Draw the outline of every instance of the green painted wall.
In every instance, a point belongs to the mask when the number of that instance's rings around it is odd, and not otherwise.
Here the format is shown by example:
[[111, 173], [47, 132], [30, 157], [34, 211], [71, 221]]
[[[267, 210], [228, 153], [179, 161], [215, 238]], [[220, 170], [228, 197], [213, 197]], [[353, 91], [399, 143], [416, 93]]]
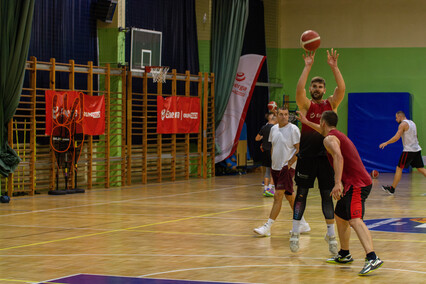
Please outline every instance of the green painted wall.
[[199, 40], [198, 43], [199, 63], [200, 68], [200, 72], [210, 72], [210, 49], [211, 41], [209, 40]]
[[[114, 28], [98, 28], [99, 52], [99, 62], [100, 66], [105, 66], [108, 62], [112, 68], [117, 68], [118, 63], [125, 63], [125, 32], [119, 32], [117, 28], [113, 27]], [[111, 95], [111, 99], [113, 102], [111, 105], [111, 114], [118, 117], [112, 118], [110, 122], [111, 135], [110, 144], [110, 153], [111, 157], [121, 157], [121, 136], [126, 134], [121, 132], [121, 126], [122, 122], [120, 116], [123, 110], [121, 106], [116, 104], [117, 100], [121, 100], [122, 96], [122, 82], [121, 77], [111, 76], [110, 85]], [[120, 176], [121, 170], [121, 164], [116, 162], [115, 164], [111, 164], [110, 173], [112, 177], [110, 179], [111, 186], [121, 186]], [[100, 76], [99, 84], [101, 90], [105, 85], [105, 76]], [[96, 170], [103, 170], [103, 166], [99, 166]]]
[[[424, 63], [426, 56], [426, 48], [344, 48], [338, 49], [339, 55], [338, 64], [346, 83], [346, 95], [338, 110], [339, 118], [339, 129], [347, 134], [347, 93], [354, 92], [408, 92], [412, 94], [413, 104], [413, 119], [417, 125], [418, 137], [422, 148], [426, 150], [426, 86], [425, 82], [426, 76], [426, 69]], [[280, 78], [284, 88], [271, 90], [271, 98], [282, 103], [282, 93], [290, 95], [290, 100], [295, 100], [295, 91], [297, 82], [304, 65], [302, 49], [268, 49], [268, 64], [270, 77]], [[326, 97], [332, 94], [336, 84], [332, 73], [326, 61], [326, 49], [319, 49], [316, 53], [314, 65], [309, 78], [318, 75], [326, 78]], [[384, 142], [392, 137], [383, 137]], [[395, 133], [398, 128], [395, 123]]]

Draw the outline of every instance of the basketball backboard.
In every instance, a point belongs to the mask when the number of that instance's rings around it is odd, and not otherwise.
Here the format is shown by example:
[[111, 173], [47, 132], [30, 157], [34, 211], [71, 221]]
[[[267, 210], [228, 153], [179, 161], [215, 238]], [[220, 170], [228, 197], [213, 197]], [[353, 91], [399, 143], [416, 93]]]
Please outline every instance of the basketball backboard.
[[131, 31], [131, 50], [130, 67], [132, 72], [144, 72], [146, 66], [161, 66], [162, 37], [162, 32], [142, 29], [132, 28]]

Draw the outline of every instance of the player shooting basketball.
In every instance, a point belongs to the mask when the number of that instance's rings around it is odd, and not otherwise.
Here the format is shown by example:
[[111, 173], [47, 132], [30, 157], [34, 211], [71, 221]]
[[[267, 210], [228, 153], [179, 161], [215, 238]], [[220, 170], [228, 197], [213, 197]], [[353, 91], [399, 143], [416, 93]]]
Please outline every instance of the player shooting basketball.
[[[326, 151], [323, 145], [323, 141], [324, 137], [308, 126], [304, 124], [302, 126], [299, 157], [296, 169], [296, 174], [295, 179], [297, 186], [297, 192], [294, 205], [292, 234], [290, 238], [290, 248], [293, 253], [299, 250], [299, 237], [301, 232], [300, 222], [305, 210], [307, 197], [309, 189], [313, 187], [315, 179], [318, 179], [319, 186], [322, 202], [322, 209], [325, 219], [327, 227], [327, 232], [325, 239], [329, 245], [329, 251], [333, 254], [337, 254], [337, 244], [334, 227], [334, 212], [333, 203], [330, 193], [334, 186], [334, 172], [327, 159]], [[310, 121], [319, 124], [321, 116], [324, 111], [330, 110], [337, 111], [337, 108], [343, 99], [345, 91], [345, 83], [338, 67], [337, 62], [339, 55], [336, 50], [327, 51], [327, 62], [333, 73], [337, 86], [334, 91], [333, 95], [324, 100], [323, 97], [326, 91], [324, 78], [318, 77], [314, 77], [311, 81], [309, 88], [311, 99], [307, 99], [305, 86], [314, 61], [315, 52], [307, 52], [303, 56], [305, 62], [305, 66], [299, 79], [296, 90], [296, 102], [299, 109], [304, 116]]]

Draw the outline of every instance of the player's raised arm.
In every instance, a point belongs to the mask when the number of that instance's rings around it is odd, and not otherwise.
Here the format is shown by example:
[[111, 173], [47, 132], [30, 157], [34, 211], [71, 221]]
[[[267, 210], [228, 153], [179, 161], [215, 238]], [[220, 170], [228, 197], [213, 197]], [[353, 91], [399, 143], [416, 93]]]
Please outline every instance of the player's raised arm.
[[379, 148], [383, 149], [386, 146], [393, 143], [397, 142], [400, 138], [404, 132], [405, 131], [409, 128], [408, 124], [405, 122], [401, 122], [396, 133], [392, 138], [385, 142], [380, 144], [379, 147]]
[[334, 111], [337, 111], [337, 108], [343, 99], [344, 98], [345, 90], [346, 86], [342, 75], [339, 69], [337, 64], [339, 55], [336, 50], [335, 51], [332, 47], [331, 51], [327, 50], [327, 62], [329, 65], [332, 71], [336, 81], [337, 85], [334, 91], [333, 95], [328, 98], [332, 106]]
[[296, 102], [299, 108], [302, 112], [306, 113], [310, 106], [310, 100], [307, 98], [306, 93], [306, 88], [305, 90], [307, 79], [314, 61], [315, 52], [306, 52], [303, 56], [305, 62], [305, 66], [302, 72], [297, 85], [296, 90]]

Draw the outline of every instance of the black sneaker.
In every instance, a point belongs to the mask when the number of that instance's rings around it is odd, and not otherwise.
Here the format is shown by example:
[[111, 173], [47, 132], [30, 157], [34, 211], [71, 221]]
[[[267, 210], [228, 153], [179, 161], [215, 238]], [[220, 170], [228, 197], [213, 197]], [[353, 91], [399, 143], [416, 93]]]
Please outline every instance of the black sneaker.
[[333, 263], [344, 264], [349, 263], [354, 261], [354, 260], [351, 256], [351, 254], [346, 255], [348, 256], [343, 257], [339, 254], [338, 253], [335, 257], [327, 259], [326, 262], [329, 263]]
[[377, 269], [382, 266], [383, 262], [377, 256], [376, 259], [372, 260], [365, 259], [365, 264], [361, 271], [357, 274], [361, 276], [362, 276], [367, 274]]
[[383, 190], [391, 195], [393, 195], [395, 192], [395, 188], [392, 186], [382, 186], [382, 188]]

